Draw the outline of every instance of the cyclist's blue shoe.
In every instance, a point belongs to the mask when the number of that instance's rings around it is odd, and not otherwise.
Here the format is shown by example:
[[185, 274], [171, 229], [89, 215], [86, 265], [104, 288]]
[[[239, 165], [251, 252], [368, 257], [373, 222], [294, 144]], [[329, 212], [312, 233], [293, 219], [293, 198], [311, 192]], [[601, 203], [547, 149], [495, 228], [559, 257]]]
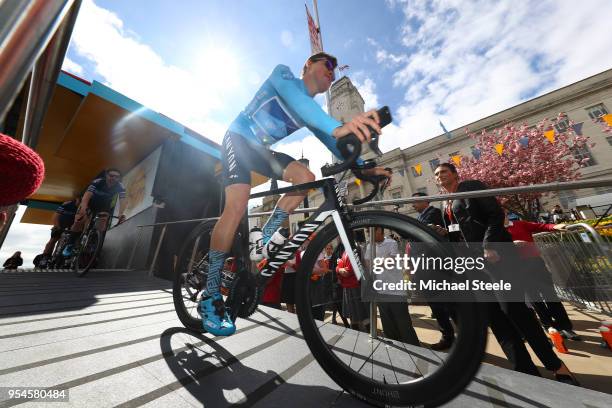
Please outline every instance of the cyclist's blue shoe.
[[211, 296], [203, 298], [200, 303], [200, 313], [202, 317], [203, 326], [204, 330], [216, 336], [227, 336], [231, 335], [235, 332], [236, 328], [229, 316], [226, 310], [223, 299], [220, 293], [218, 293]]
[[66, 257], [71, 257], [73, 253], [73, 245], [71, 244], [67, 244], [63, 250], [62, 252], [62, 256], [68, 258]]

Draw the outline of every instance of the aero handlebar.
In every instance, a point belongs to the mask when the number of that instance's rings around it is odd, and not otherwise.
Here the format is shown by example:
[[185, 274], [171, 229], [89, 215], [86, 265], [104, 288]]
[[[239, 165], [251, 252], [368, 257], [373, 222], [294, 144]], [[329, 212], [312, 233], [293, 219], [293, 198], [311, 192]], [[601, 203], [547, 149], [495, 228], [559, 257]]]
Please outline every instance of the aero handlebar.
[[[374, 187], [372, 191], [368, 196], [361, 199], [354, 200], [353, 204], [362, 204], [374, 198], [379, 192], [381, 182], [388, 180], [387, 176], [378, 175], [374, 176], [364, 174], [363, 171], [377, 166], [375, 160], [366, 160], [361, 166], [355, 163], [361, 153], [361, 143], [355, 134], [350, 134], [337, 140], [336, 146], [344, 158], [343, 162], [338, 163], [331, 165], [326, 165], [321, 168], [322, 176], [328, 177], [346, 170], [351, 169], [356, 177], [367, 182], [371, 183]], [[389, 108], [386, 106], [377, 111], [379, 118], [379, 123], [382, 128], [392, 121]], [[379, 156], [383, 155], [378, 146], [379, 140], [379, 135], [369, 126], [371, 137], [369, 144], [371, 149]], [[382, 188], [386, 188], [386, 181]], [[390, 167], [385, 169], [391, 171]]]

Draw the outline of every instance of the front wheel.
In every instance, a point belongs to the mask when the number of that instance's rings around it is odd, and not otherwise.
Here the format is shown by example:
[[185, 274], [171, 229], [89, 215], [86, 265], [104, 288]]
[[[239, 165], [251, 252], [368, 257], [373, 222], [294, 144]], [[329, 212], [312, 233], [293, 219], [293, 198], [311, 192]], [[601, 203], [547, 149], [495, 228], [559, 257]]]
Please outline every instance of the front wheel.
[[72, 267], [75, 273], [79, 277], [83, 277], [95, 264], [103, 242], [103, 233], [96, 229], [90, 229], [86, 235], [81, 236], [81, 240], [74, 254], [72, 262]]
[[[343, 313], [350, 321], [353, 330], [333, 324], [329, 311], [335, 301], [333, 284], [336, 279], [333, 271], [314, 279], [312, 271], [319, 265], [330, 245], [336, 249], [340, 243], [335, 225], [329, 224], [321, 230], [310, 243], [301, 264], [297, 278], [296, 297], [297, 314], [304, 337], [313, 355], [327, 374], [345, 390], [354, 396], [376, 406], [438, 406], [454, 398], [469, 384], [479, 367], [485, 349], [487, 321], [484, 308], [473, 302], [445, 304], [452, 312], [456, 336], [452, 347], [447, 353], [431, 351], [424, 343], [435, 343], [440, 337], [435, 321], [430, 318], [429, 304], [410, 304], [405, 297], [400, 302], [388, 303], [379, 302], [377, 308], [361, 300], [360, 289], [354, 285], [345, 285], [342, 306]], [[443, 247], [435, 232], [400, 214], [376, 211], [354, 213], [346, 233], [357, 242], [357, 251], [366, 256], [370, 233], [374, 227], [382, 227], [386, 237], [381, 243], [379, 235], [375, 242], [402, 255], [410, 242], [421, 242]], [[372, 338], [370, 324], [376, 330], [377, 336]]]

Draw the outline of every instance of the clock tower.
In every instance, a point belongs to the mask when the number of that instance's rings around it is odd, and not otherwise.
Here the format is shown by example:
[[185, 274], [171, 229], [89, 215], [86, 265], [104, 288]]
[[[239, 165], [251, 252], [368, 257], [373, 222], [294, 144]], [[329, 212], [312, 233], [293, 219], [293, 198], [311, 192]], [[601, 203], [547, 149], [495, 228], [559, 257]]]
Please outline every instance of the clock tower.
[[364, 101], [357, 89], [352, 83], [348, 77], [344, 76], [331, 86], [330, 93], [331, 91], [331, 115], [341, 122], [346, 123], [356, 114], [364, 112]]

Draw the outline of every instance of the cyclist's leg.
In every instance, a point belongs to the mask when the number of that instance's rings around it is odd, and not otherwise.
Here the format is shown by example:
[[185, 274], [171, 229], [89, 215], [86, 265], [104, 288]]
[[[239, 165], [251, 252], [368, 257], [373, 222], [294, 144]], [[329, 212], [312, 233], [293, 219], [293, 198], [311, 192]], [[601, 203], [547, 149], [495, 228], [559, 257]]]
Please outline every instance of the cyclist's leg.
[[43, 254], [48, 256], [52, 254], [56, 244], [60, 237], [62, 232], [62, 229], [58, 227], [53, 227], [51, 231], [51, 235], [49, 240], [46, 244], [44, 249]]
[[86, 211], [85, 216], [79, 217], [78, 212], [71, 227], [70, 228], [70, 234], [66, 245], [62, 254], [66, 257], [70, 257], [72, 254], [72, 249], [76, 241], [84, 229], [89, 220], [90, 215]]
[[[263, 239], [263, 243], [266, 244], [274, 233], [288, 217], [291, 212], [302, 202], [308, 191], [304, 190], [285, 194], [278, 202], [272, 214], [262, 229]], [[284, 168], [282, 176], [282, 181], [290, 182], [295, 185], [311, 182], [315, 180], [315, 176], [308, 168], [297, 161], [291, 160]], [[280, 162], [286, 161], [289, 156], [281, 157], [279, 153], [273, 152], [274, 156], [280, 159]]]
[[203, 296], [200, 307], [204, 329], [214, 335], [232, 335], [235, 331], [235, 326], [226, 311], [220, 292], [221, 271], [225, 261], [229, 254], [237, 228], [247, 208], [251, 181], [250, 172], [252, 168], [249, 147], [243, 138], [239, 135], [229, 132], [223, 138], [222, 160], [223, 172], [222, 176], [225, 189], [225, 205], [220, 218], [213, 229], [208, 257], [208, 269], [207, 280], [203, 288]]
[[205, 289], [208, 296], [219, 293], [220, 277], [222, 267], [231, 249], [235, 234], [247, 208], [250, 191], [250, 184], [241, 184], [229, 184], [225, 189], [225, 205], [222, 213], [212, 232], [209, 254], [209, 263], [208, 276]]

